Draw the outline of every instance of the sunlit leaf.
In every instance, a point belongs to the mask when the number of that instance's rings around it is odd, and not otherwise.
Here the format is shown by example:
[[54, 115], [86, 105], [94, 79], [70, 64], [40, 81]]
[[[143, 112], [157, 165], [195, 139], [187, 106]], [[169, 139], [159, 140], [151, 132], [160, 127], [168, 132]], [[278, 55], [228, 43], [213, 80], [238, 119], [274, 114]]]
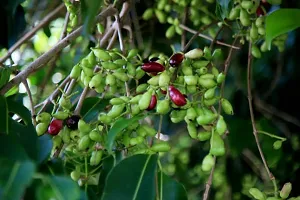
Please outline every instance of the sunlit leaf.
[[266, 18], [266, 40], [269, 50], [271, 47], [271, 43], [273, 39], [282, 34], [286, 33], [295, 29], [299, 27], [300, 25], [300, 21], [295, 19], [300, 19], [300, 9], [279, 9], [269, 14]]

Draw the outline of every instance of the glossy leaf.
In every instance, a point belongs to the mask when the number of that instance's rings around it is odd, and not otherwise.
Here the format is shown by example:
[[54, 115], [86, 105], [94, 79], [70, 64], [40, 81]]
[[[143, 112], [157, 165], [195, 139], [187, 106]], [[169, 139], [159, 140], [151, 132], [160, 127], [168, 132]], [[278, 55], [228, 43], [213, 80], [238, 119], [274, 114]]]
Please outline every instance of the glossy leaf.
[[48, 134], [47, 136], [46, 134], [38, 138], [38, 155], [37, 159], [38, 163], [41, 163], [47, 159], [51, 152], [53, 143], [52, 140], [52, 139]]
[[95, 17], [97, 14], [102, 4], [102, 1], [100, 0], [82, 0], [81, 2], [81, 6], [83, 21], [84, 21], [83, 30], [83, 35], [88, 36], [89, 33], [95, 19]]
[[38, 200], [51, 199], [63, 200], [72, 199], [79, 199], [80, 195], [80, 189], [76, 182], [75, 182], [70, 178], [69, 177], [55, 176], [47, 177], [49, 176], [45, 176], [43, 177], [42, 178], [44, 183], [47, 183], [40, 186], [37, 191], [36, 194]]
[[109, 101], [105, 99], [101, 99], [97, 97], [89, 97], [84, 100], [82, 108], [80, 113], [83, 118], [86, 122], [89, 122], [94, 120], [97, 119], [99, 112], [103, 111], [106, 106], [108, 105]]
[[0, 158], [2, 159], [6, 159], [14, 161], [22, 161], [29, 160], [28, 156], [24, 148], [18, 139], [18, 138], [12, 135], [10, 135], [0, 134], [0, 147], [1, 145], [0, 152]]
[[1, 95], [0, 98], [0, 133], [7, 133], [9, 132], [8, 119], [8, 109], [7, 102], [5, 97]]
[[0, 163], [1, 163], [0, 178], [0, 187], [2, 191], [0, 195], [0, 199], [12, 200], [21, 199], [23, 195], [25, 190], [29, 185], [34, 174], [36, 168], [33, 162], [29, 161], [20, 162], [16, 162], [5, 160], [1, 160]]
[[300, 9], [279, 9], [269, 14], [266, 18], [266, 42], [269, 49], [271, 48], [271, 43], [273, 39], [280, 35], [288, 32], [300, 27], [300, 21], [294, 19], [299, 19], [300, 17]]
[[127, 127], [131, 124], [145, 117], [146, 116], [140, 115], [134, 117], [129, 119], [123, 118], [119, 118], [114, 124], [109, 131], [108, 134], [107, 140], [105, 146], [107, 150], [107, 151], [111, 153], [112, 151], [113, 144], [115, 139], [117, 135], [118, 134]]
[[144, 154], [138, 154], [130, 157], [122, 161], [112, 169], [106, 180], [106, 184], [102, 198], [102, 200], [114, 200], [118, 199], [127, 200], [153, 200], [155, 197], [155, 176], [158, 156], [155, 154], [150, 155]]
[[228, 18], [230, 10], [231, 10], [233, 2], [231, 1], [233, 0], [217, 0], [216, 7], [216, 11], [215, 11], [217, 16], [223, 20], [226, 18]]
[[168, 200], [183, 200], [188, 199], [186, 191], [183, 185], [168, 176], [161, 171], [157, 173], [159, 193], [159, 199]]

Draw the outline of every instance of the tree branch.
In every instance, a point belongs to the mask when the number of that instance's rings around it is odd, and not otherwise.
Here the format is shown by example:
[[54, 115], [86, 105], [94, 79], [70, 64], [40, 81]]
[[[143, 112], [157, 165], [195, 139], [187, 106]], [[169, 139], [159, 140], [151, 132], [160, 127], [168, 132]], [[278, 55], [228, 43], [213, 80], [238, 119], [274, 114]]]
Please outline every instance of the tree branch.
[[61, 11], [65, 9], [65, 5], [63, 4], [61, 4], [54, 10], [45, 17], [38, 25], [33, 28], [21, 38], [8, 50], [7, 54], [0, 59], [0, 64], [2, 64], [5, 60], [9, 58], [13, 52], [17, 49], [24, 43], [28, 40], [40, 29], [45, 26]]
[[[0, 94], [4, 94], [15, 85], [19, 84], [21, 82], [25, 79], [32, 73], [39, 69], [40, 68], [46, 63], [56, 54], [71, 43], [74, 40], [79, 36], [81, 35], [82, 29], [82, 25], [62, 40], [59, 42], [47, 52], [42, 55], [28, 66], [26, 69], [21, 72], [16, 76], [8, 83], [4, 86], [0, 93]], [[108, 16], [115, 14], [115, 10], [116, 9], [111, 6], [109, 6], [102, 12], [97, 16], [96, 21], [99, 21], [104, 19]]]
[[273, 182], [275, 191], [274, 192], [275, 197], [277, 197], [276, 181], [274, 176], [270, 171], [267, 163], [262, 150], [261, 147], [258, 136], [257, 128], [256, 127], [255, 120], [252, 103], [252, 93], [251, 89], [252, 71], [252, 53], [251, 55], [252, 44], [253, 43], [249, 42], [248, 56], [247, 73], [247, 88], [248, 98], [249, 108], [252, 126], [253, 132], [258, 150], [259, 150], [260, 156], [270, 180]]
[[[199, 36], [200, 37], [201, 37], [210, 41], [214, 41], [212, 40], [214, 39], [206, 35], [202, 34], [199, 31], [199, 33], [196, 31], [182, 24], [178, 25], [183, 29], [189, 32]], [[236, 49], [241, 49], [238, 47], [234, 46], [221, 42], [217, 40], [216, 41], [215, 43], [221, 45]]]

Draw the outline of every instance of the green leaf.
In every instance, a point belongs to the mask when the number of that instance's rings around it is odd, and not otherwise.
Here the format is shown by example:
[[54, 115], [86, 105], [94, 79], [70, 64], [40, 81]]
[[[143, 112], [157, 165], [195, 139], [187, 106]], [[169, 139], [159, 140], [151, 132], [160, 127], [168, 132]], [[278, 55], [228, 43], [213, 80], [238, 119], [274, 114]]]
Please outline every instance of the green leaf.
[[3, 66], [1, 67], [0, 68], [0, 89], [9, 81], [11, 73], [12, 70], [10, 68]]
[[2, 191], [0, 195], [0, 199], [11, 200], [22, 199], [25, 190], [29, 185], [31, 181], [34, 174], [36, 168], [33, 162], [29, 161], [20, 162], [16, 162], [5, 160], [1, 160], [0, 163], [1, 163], [0, 178], [0, 187]]
[[132, 118], [128, 119], [122, 117], [117, 120], [111, 128], [108, 133], [107, 142], [106, 140], [105, 146], [108, 152], [111, 153], [112, 151], [112, 147], [115, 139], [117, 135], [118, 134], [127, 127], [131, 124], [145, 117], [146, 116], [140, 115], [138, 115]]
[[84, 100], [82, 108], [80, 113], [83, 118], [86, 122], [90, 122], [93, 120], [97, 119], [98, 114], [102, 111], [103, 111], [106, 106], [107, 106], [109, 102], [110, 101], [106, 99], [102, 99], [97, 97], [89, 97]]
[[294, 19], [299, 19], [300, 17], [300, 9], [279, 9], [269, 14], [266, 18], [266, 42], [269, 49], [271, 48], [271, 43], [273, 39], [282, 34], [286, 33], [295, 29], [299, 27], [300, 25], [300, 21]]
[[10, 113], [12, 113], [16, 114], [22, 118], [26, 125], [31, 125], [32, 121], [31, 116], [31, 114], [27, 108], [20, 103], [15, 101], [10, 98], [7, 98], [7, 102], [8, 108]]
[[185, 200], [189, 199], [187, 197], [186, 191], [183, 185], [179, 183], [175, 180], [171, 178], [165, 174], [161, 171], [157, 173], [159, 193], [160, 198], [158, 199], [169, 200]]
[[83, 34], [84, 36], [88, 36], [89, 33], [95, 19], [95, 17], [97, 14], [102, 4], [102, 1], [100, 0], [82, 0], [81, 3], [81, 8], [84, 25], [83, 26]]
[[155, 178], [158, 155], [154, 154], [150, 155], [144, 154], [138, 154], [140, 155], [135, 155], [123, 160], [119, 164], [115, 166], [107, 177], [106, 184], [102, 198], [102, 200], [114, 200], [118, 199], [127, 200], [153, 200], [155, 197]]
[[80, 198], [80, 189], [76, 182], [75, 182], [70, 178], [69, 177], [55, 176], [47, 177], [49, 176], [43, 176], [42, 179], [45, 184], [46, 182], [46, 185], [43, 184], [38, 187], [36, 194], [38, 200], [52, 199], [61, 200], [67, 200], [72, 199], [76, 200]]
[[8, 119], [8, 109], [7, 102], [5, 97], [1, 95], [0, 98], [0, 133], [7, 133], [9, 132]]
[[16, 136], [12, 135], [10, 135], [0, 134], [0, 158], [2, 159], [6, 159], [14, 161], [22, 161], [29, 160], [28, 156], [24, 148]]
[[53, 143], [52, 140], [52, 138], [47, 134], [41, 135], [43, 136], [38, 137], [38, 155], [37, 159], [38, 163], [41, 163], [47, 159], [51, 152]]
[[218, 17], [223, 20], [229, 16], [229, 13], [232, 8], [233, 4], [233, 1], [231, 0], [217, 0], [216, 6], [216, 10], [215, 12]]

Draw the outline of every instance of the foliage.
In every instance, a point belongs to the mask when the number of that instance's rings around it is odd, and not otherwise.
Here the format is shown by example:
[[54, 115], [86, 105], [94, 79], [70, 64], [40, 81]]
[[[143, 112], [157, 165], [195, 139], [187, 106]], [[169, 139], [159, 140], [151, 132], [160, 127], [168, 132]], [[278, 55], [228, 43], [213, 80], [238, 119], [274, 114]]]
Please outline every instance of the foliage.
[[[105, 1], [44, 1], [6, 1], [4, 8], [8, 24], [2, 24], [3, 28], [8, 27], [8, 33], [15, 29], [14, 34], [5, 36], [1, 41], [0, 62], [0, 176], [0, 199], [150, 199], [170, 200], [197, 199], [300, 199], [300, 193], [296, 189], [299, 184], [299, 142], [298, 129], [300, 125], [298, 102], [295, 93], [299, 79], [297, 47], [299, 21], [295, 20], [299, 14], [299, 3], [276, 0], [209, 0]], [[27, 24], [27, 32], [32, 33], [33, 39], [19, 35], [24, 26], [24, 18]], [[41, 27], [35, 30], [28, 29], [39, 20]], [[18, 37], [17, 47], [11, 47]]]

